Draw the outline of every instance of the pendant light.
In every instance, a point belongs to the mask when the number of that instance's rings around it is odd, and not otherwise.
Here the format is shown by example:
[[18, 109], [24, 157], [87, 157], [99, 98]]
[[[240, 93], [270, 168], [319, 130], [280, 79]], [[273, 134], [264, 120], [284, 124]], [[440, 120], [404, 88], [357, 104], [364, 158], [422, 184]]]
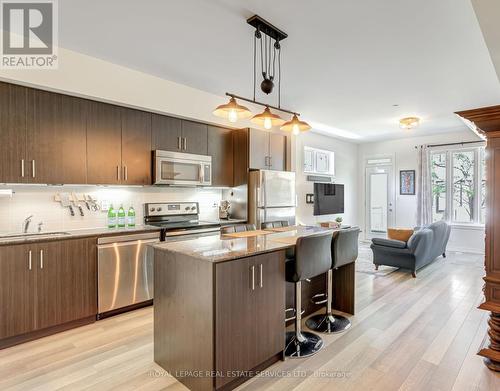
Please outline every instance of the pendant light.
[[274, 126], [278, 126], [283, 125], [285, 121], [278, 115], [271, 112], [269, 107], [267, 105], [263, 112], [254, 116], [251, 120], [252, 123], [262, 126], [268, 130]]
[[292, 132], [292, 134], [297, 135], [301, 132], [307, 131], [311, 129], [311, 127], [307, 122], [299, 120], [297, 114], [294, 114], [291, 120], [286, 122], [281, 126], [280, 130]]
[[[282, 126], [282, 130], [289, 131], [296, 135], [312, 128], [305, 121], [299, 121], [299, 113], [281, 107], [281, 53], [282, 47], [281, 42], [289, 36], [259, 16], [255, 15], [246, 20], [248, 24], [255, 28], [253, 36], [253, 99], [251, 99], [226, 92], [226, 95], [230, 97], [229, 103], [218, 106], [213, 112], [214, 116], [222, 117], [234, 123], [241, 119], [248, 118], [253, 115], [248, 108], [237, 103], [236, 99], [265, 107], [263, 112], [252, 117], [251, 122], [268, 130], [276, 126]], [[261, 91], [267, 95], [272, 94], [275, 86], [277, 90], [277, 106], [257, 101], [256, 97], [257, 75], [262, 75], [260, 86]], [[286, 122], [278, 115], [272, 112], [271, 109], [292, 115], [292, 119]], [[260, 69], [257, 69], [257, 59], [259, 57]]]
[[232, 96], [227, 104], [219, 105], [213, 112], [214, 115], [219, 117], [228, 119], [230, 123], [235, 123], [238, 119], [249, 118], [252, 114], [248, 108], [237, 103], [235, 98]]

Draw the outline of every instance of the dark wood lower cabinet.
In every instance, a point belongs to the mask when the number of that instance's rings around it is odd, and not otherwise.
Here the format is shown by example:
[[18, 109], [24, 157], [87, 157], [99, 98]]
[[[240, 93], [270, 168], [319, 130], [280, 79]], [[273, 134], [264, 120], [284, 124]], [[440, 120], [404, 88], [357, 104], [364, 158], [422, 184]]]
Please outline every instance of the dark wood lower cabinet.
[[285, 339], [285, 251], [279, 251], [218, 263], [204, 262], [186, 255], [169, 253], [155, 249], [154, 357], [156, 362], [192, 390], [221, 390], [232, 389], [246, 380], [257, 369], [263, 369], [279, 359], [284, 349]]
[[66, 328], [73, 322], [79, 326], [83, 320], [89, 322], [94, 320], [97, 312], [96, 269], [96, 238], [85, 238], [37, 243], [22, 245], [0, 246], [0, 306], [2, 313], [2, 320], [0, 324], [0, 348], [9, 346], [51, 333]]

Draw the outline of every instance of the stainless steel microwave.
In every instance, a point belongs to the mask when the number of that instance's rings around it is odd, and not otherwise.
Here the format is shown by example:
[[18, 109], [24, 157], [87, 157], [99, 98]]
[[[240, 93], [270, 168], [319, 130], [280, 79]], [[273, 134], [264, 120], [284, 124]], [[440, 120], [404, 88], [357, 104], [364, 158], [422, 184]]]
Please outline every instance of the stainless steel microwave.
[[207, 186], [211, 185], [212, 165], [212, 160], [211, 156], [199, 155], [182, 153], [157, 150], [154, 153], [154, 183], [157, 185], [180, 185], [203, 186]]

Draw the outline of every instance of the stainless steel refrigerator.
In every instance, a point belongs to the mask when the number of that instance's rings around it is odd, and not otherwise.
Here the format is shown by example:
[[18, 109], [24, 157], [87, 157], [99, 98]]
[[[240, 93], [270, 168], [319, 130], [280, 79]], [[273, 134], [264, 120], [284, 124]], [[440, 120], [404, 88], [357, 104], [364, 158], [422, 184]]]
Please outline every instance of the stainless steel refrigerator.
[[268, 222], [286, 220], [291, 225], [295, 224], [296, 195], [295, 184], [295, 172], [290, 172], [267, 170], [250, 171], [249, 180], [248, 196], [249, 202], [249, 215], [248, 217], [249, 223], [256, 225], [257, 229], [260, 229], [262, 222]]

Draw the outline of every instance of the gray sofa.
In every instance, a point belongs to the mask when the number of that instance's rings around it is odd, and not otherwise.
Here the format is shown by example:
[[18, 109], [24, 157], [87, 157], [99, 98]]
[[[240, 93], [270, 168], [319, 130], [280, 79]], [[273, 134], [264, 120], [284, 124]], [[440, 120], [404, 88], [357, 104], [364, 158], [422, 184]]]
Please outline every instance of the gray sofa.
[[397, 240], [377, 238], [373, 238], [371, 246], [373, 253], [373, 261], [377, 270], [379, 265], [386, 265], [411, 270], [413, 277], [416, 277], [416, 271], [435, 260], [440, 255], [446, 258], [446, 247], [450, 235], [451, 229], [450, 225], [443, 221], [439, 221], [420, 228], [415, 228], [415, 231], [407, 242]]

